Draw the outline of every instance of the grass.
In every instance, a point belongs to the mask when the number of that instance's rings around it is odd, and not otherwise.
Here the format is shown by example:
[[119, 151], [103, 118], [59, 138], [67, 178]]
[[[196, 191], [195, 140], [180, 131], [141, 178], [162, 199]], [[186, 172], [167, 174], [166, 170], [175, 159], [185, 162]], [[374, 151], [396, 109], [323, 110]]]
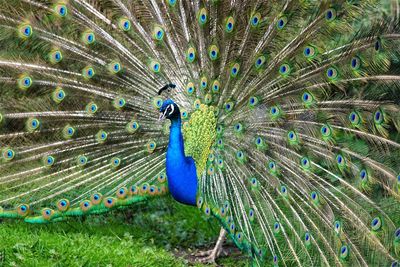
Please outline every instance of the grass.
[[[179, 204], [168, 197], [164, 197], [137, 204], [126, 210], [112, 211], [108, 214], [90, 216], [83, 218], [72, 218], [64, 222], [41, 225], [32, 225], [17, 221], [5, 220], [0, 225], [0, 266], [103, 266], [185, 266], [189, 265], [202, 266], [191, 262], [189, 255], [194, 251], [201, 248], [208, 249], [213, 246], [219, 232], [219, 226], [214, 219], [204, 220], [197, 209]], [[226, 266], [243, 266], [248, 264], [246, 258], [242, 256], [231, 257], [220, 258], [217, 263]]]

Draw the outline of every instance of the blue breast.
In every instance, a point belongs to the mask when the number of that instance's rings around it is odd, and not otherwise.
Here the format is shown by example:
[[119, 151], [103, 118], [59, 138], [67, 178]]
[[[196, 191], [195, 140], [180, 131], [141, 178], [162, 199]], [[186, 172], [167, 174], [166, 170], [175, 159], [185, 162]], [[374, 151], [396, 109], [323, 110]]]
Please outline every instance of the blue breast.
[[181, 128], [181, 121], [180, 118], [171, 120], [170, 135], [166, 159], [166, 171], [167, 173], [169, 190], [174, 199], [181, 203], [196, 206], [197, 182], [197, 178], [195, 162], [191, 157], [185, 157], [184, 150], [184, 143]]

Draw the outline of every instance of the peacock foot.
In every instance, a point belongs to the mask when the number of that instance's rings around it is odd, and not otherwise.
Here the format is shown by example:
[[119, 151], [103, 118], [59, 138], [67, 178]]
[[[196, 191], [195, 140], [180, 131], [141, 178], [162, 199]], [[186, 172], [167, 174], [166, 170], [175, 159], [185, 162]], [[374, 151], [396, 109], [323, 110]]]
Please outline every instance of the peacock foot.
[[229, 251], [221, 247], [219, 250], [211, 249], [213, 250], [201, 251], [193, 255], [198, 258], [195, 260], [199, 263], [208, 264], [215, 264], [217, 259], [221, 256], [227, 256], [229, 255]]
[[228, 255], [228, 251], [223, 249], [223, 245], [225, 238], [226, 231], [222, 228], [221, 229], [220, 234], [215, 246], [213, 249], [205, 251], [201, 251], [193, 255], [198, 258], [195, 260], [200, 263], [204, 263], [215, 264], [217, 259], [220, 255], [224, 255], [224, 256]]

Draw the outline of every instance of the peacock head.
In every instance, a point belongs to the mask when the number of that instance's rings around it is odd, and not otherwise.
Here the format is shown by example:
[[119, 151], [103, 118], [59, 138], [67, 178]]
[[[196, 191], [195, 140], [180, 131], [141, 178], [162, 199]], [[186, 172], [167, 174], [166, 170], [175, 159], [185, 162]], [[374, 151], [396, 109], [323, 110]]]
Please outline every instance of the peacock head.
[[162, 120], [166, 118], [171, 120], [179, 118], [180, 114], [179, 106], [170, 99], [168, 99], [164, 101], [160, 109], [160, 120]]

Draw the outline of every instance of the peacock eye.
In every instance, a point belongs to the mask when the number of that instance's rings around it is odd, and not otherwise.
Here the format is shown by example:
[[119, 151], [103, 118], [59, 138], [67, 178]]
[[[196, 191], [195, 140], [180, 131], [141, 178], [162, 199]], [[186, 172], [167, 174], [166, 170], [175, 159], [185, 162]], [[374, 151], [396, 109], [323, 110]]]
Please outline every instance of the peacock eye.
[[147, 150], [149, 153], [153, 153], [156, 148], [157, 145], [156, 145], [155, 141], [150, 140], [147, 144]]
[[230, 71], [230, 75], [232, 78], [237, 77], [238, 74], [240, 69], [240, 65], [237, 63], [236, 63], [232, 65]]
[[324, 138], [326, 138], [331, 137], [332, 131], [329, 125], [324, 125], [320, 128], [322, 129], [320, 130], [323, 137]]
[[276, 119], [280, 117], [281, 113], [281, 111], [279, 107], [277, 106], [272, 106], [269, 111], [270, 115], [272, 119]]
[[164, 183], [166, 180], [166, 174], [164, 173], [160, 173], [157, 178], [160, 183]]
[[66, 199], [62, 199], [57, 202], [57, 206], [58, 210], [62, 211], [66, 211], [69, 207], [69, 201]]
[[349, 119], [351, 123], [353, 126], [357, 126], [360, 125], [361, 121], [361, 118], [359, 114], [355, 111], [354, 111], [349, 114]]
[[96, 133], [96, 138], [97, 142], [101, 144], [105, 142], [106, 141], [108, 136], [107, 132], [106, 132], [103, 130], [99, 130], [97, 134]]
[[89, 30], [88, 30], [84, 32], [83, 33], [81, 39], [84, 44], [89, 45], [94, 43], [95, 41], [95, 35], [93, 31]]
[[115, 157], [111, 159], [110, 162], [112, 168], [114, 168], [114, 169], [119, 167], [121, 162], [121, 159], [117, 157]]
[[105, 198], [104, 202], [103, 202], [106, 207], [109, 208], [113, 207], [115, 203], [114, 199], [112, 197], [109, 197]]
[[219, 147], [222, 147], [223, 146], [223, 142], [222, 139], [218, 139], [217, 143]]
[[42, 161], [45, 167], [49, 167], [53, 166], [55, 162], [55, 158], [52, 156], [44, 156], [42, 159]]
[[120, 18], [118, 24], [119, 28], [124, 31], [129, 31], [131, 28], [131, 23], [129, 19], [124, 17], [122, 18]]
[[382, 43], [380, 38], [378, 38], [375, 42], [374, 47], [375, 51], [379, 52], [380, 51], [382, 47]]
[[260, 55], [262, 56], [257, 57], [255, 61], [255, 66], [257, 70], [262, 68], [266, 61], [266, 57], [264, 55]]
[[287, 64], [283, 64], [279, 67], [279, 71], [280, 75], [284, 76], [288, 76], [290, 74], [291, 70], [290, 66]]
[[269, 171], [272, 173], [275, 173], [276, 171], [276, 163], [274, 161], [270, 161], [268, 164]]
[[258, 97], [254, 96], [252, 96], [249, 98], [248, 105], [251, 109], [257, 106], [259, 102], [259, 101]]
[[312, 94], [308, 92], [304, 92], [302, 96], [302, 99], [303, 103], [306, 107], [310, 107], [312, 104], [314, 100], [314, 98]]
[[319, 199], [318, 193], [314, 191], [312, 193], [311, 191], [310, 197], [311, 195], [311, 199], [315, 202]]
[[116, 193], [118, 199], [124, 199], [126, 196], [128, 191], [126, 187], [122, 187], [118, 189]]
[[233, 221], [230, 225], [230, 227], [229, 227], [231, 232], [234, 233], [235, 229], [235, 224]]
[[149, 65], [150, 70], [154, 73], [159, 73], [161, 68], [160, 63], [158, 61], [152, 60], [151, 61]]
[[302, 168], [306, 170], [309, 170], [311, 166], [310, 163], [310, 161], [308, 157], [304, 157], [300, 160], [301, 166]]
[[240, 150], [236, 152], [236, 157], [238, 161], [243, 162], [245, 159], [245, 155], [243, 151]]
[[136, 185], [132, 185], [130, 188], [130, 192], [133, 196], [134, 195], [138, 193], [138, 187]]
[[305, 241], [309, 241], [310, 237], [310, 234], [307, 232], [306, 231], [304, 238]]
[[347, 258], [349, 254], [349, 250], [347, 246], [348, 245], [343, 245], [340, 249], [340, 257], [343, 259]]
[[203, 198], [201, 197], [200, 196], [197, 200], [197, 207], [200, 208], [202, 207], [203, 202]]
[[225, 30], [227, 33], [231, 33], [232, 32], [234, 28], [235, 22], [234, 18], [231, 16], [226, 19]]
[[220, 156], [217, 162], [218, 166], [218, 168], [222, 169], [220, 168], [223, 168], [224, 164], [224, 162], [222, 158]]
[[212, 89], [213, 93], [218, 93], [220, 88], [220, 84], [218, 80], [214, 80], [212, 85]]
[[279, 30], [282, 30], [285, 26], [287, 22], [287, 17], [282, 17], [277, 21], [276, 25]]
[[361, 61], [359, 57], [356, 56], [352, 58], [351, 61], [351, 65], [350, 63], [351, 69], [356, 70], [358, 70], [359, 69], [361, 65]]
[[111, 74], [116, 74], [120, 72], [122, 68], [121, 65], [121, 63], [117, 61], [114, 61], [108, 64], [108, 69]]
[[249, 212], [249, 217], [250, 221], [254, 221], [254, 217], [255, 213], [253, 209], [250, 209]]
[[168, 0], [168, 4], [172, 7], [174, 7], [176, 4], [176, 0]]
[[229, 206], [229, 202], [227, 199], [224, 203], [224, 207], [226, 211], [228, 211], [230, 204]]
[[211, 103], [213, 99], [211, 94], [206, 94], [204, 98], [204, 102], [207, 104], [210, 104]]
[[193, 103], [193, 105], [194, 109], [199, 110], [201, 106], [201, 100], [199, 99], [195, 99]]
[[31, 87], [33, 82], [32, 83], [32, 78], [28, 75], [21, 75], [19, 79], [17, 81], [19, 89], [20, 89], [24, 91]]
[[200, 89], [202, 90], [206, 90], [208, 85], [208, 80], [206, 76], [202, 76], [200, 80]]
[[282, 185], [280, 189], [281, 194], [284, 196], [288, 195], [287, 194], [287, 190], [286, 186], [284, 186]]
[[207, 170], [207, 174], [210, 176], [214, 175], [214, 169], [213, 165], [210, 165]]
[[232, 102], [228, 102], [226, 103], [225, 104], [225, 111], [229, 113], [230, 112], [232, 111], [234, 107], [234, 103]]
[[335, 69], [337, 68], [331, 67], [327, 69], [326, 74], [327, 78], [330, 80], [335, 80], [338, 76], [338, 71]]
[[86, 108], [85, 108], [87, 113], [90, 115], [92, 115], [96, 113], [98, 109], [98, 107], [96, 103], [92, 102], [91, 102], [87, 104]]
[[208, 15], [207, 9], [203, 8], [201, 9], [200, 10], [198, 14], [198, 23], [201, 25], [203, 25], [207, 23]]
[[261, 15], [260, 13], [256, 13], [251, 17], [250, 22], [251, 26], [253, 27], [257, 27], [259, 24], [261, 20]]
[[194, 47], [189, 47], [186, 53], [186, 60], [190, 63], [194, 62], [194, 61], [196, 58], [196, 51]]
[[384, 117], [383, 113], [381, 109], [377, 109], [379, 110], [376, 110], [374, 116], [374, 120], [375, 124], [379, 124], [378, 125], [383, 123], [384, 121]]
[[250, 180], [251, 185], [254, 187], [256, 187], [258, 184], [258, 182], [256, 178], [254, 177], [253, 176]]
[[242, 232], [241, 234], [240, 232], [236, 234], [236, 237], [239, 242], [243, 241], [242, 240], [242, 235], [243, 237]]
[[280, 229], [280, 224], [277, 222], [275, 222], [274, 225], [274, 231], [275, 233], [279, 233]]
[[17, 208], [17, 212], [20, 216], [24, 216], [28, 215], [29, 211], [29, 209], [30, 209], [28, 205], [24, 204], [20, 204]]
[[340, 154], [339, 153], [336, 157], [336, 160], [338, 167], [342, 169], [344, 166], [345, 168], [346, 163], [345, 158]]
[[93, 68], [94, 67], [89, 66], [85, 67], [82, 71], [82, 76], [87, 79], [90, 79], [94, 77], [95, 76], [95, 72]]
[[68, 10], [65, 4], [57, 4], [56, 6], [55, 4], [54, 10], [55, 14], [60, 17], [65, 17], [67, 15], [68, 11]]
[[29, 118], [26, 123], [26, 127], [29, 132], [32, 132], [38, 129], [40, 125], [40, 121], [38, 119], [34, 118]]
[[75, 132], [75, 128], [71, 127], [73, 126], [67, 125], [66, 125], [63, 130], [63, 136], [65, 139], [69, 139], [69, 138], [73, 137], [73, 136]]
[[62, 58], [62, 54], [61, 51], [57, 50], [54, 50], [49, 53], [49, 55], [50, 63], [55, 64], [61, 62]]
[[329, 9], [325, 12], [325, 17], [326, 21], [331, 22], [329, 21], [333, 21], [335, 19], [337, 15], [337, 11], [335, 9], [331, 8]]
[[162, 41], [164, 37], [164, 33], [165, 33], [163, 28], [159, 26], [155, 26], [153, 30], [153, 34], [152, 32], [153, 39], [154, 39], [158, 41]]
[[88, 158], [87, 157], [83, 155], [79, 155], [77, 158], [77, 162], [78, 166], [82, 167], [86, 165], [88, 161]]
[[255, 142], [257, 149], [261, 149], [265, 148], [265, 142], [262, 137], [258, 136], [260, 137], [256, 137]]
[[371, 228], [374, 232], [375, 231], [379, 230], [382, 226], [382, 222], [381, 218], [377, 217], [376, 217], [372, 219], [371, 224]]
[[360, 172], [359, 176], [362, 181], [366, 181], [368, 178], [368, 174], [366, 170], [364, 169], [363, 168]]
[[398, 243], [400, 240], [400, 228], [397, 228], [394, 234], [395, 239]]
[[219, 55], [219, 48], [215, 45], [211, 45], [208, 50], [208, 54], [211, 60], [213, 61], [217, 59]]
[[238, 124], [234, 125], [234, 130], [236, 133], [240, 133], [243, 132], [243, 125], [240, 123], [236, 123]]
[[21, 24], [18, 28], [18, 34], [20, 38], [25, 39], [31, 37], [33, 32], [32, 27], [30, 24]]
[[303, 52], [306, 57], [309, 57], [311, 55], [311, 51], [312, 51], [310, 47], [306, 47], [304, 50], [304, 52]]
[[52, 100], [58, 104], [62, 102], [64, 99], [66, 95], [63, 89], [59, 87], [58, 87], [53, 91], [52, 96]]
[[195, 89], [194, 84], [193, 82], [189, 82], [186, 86], [186, 90], [187, 94], [192, 95], [194, 93]]

